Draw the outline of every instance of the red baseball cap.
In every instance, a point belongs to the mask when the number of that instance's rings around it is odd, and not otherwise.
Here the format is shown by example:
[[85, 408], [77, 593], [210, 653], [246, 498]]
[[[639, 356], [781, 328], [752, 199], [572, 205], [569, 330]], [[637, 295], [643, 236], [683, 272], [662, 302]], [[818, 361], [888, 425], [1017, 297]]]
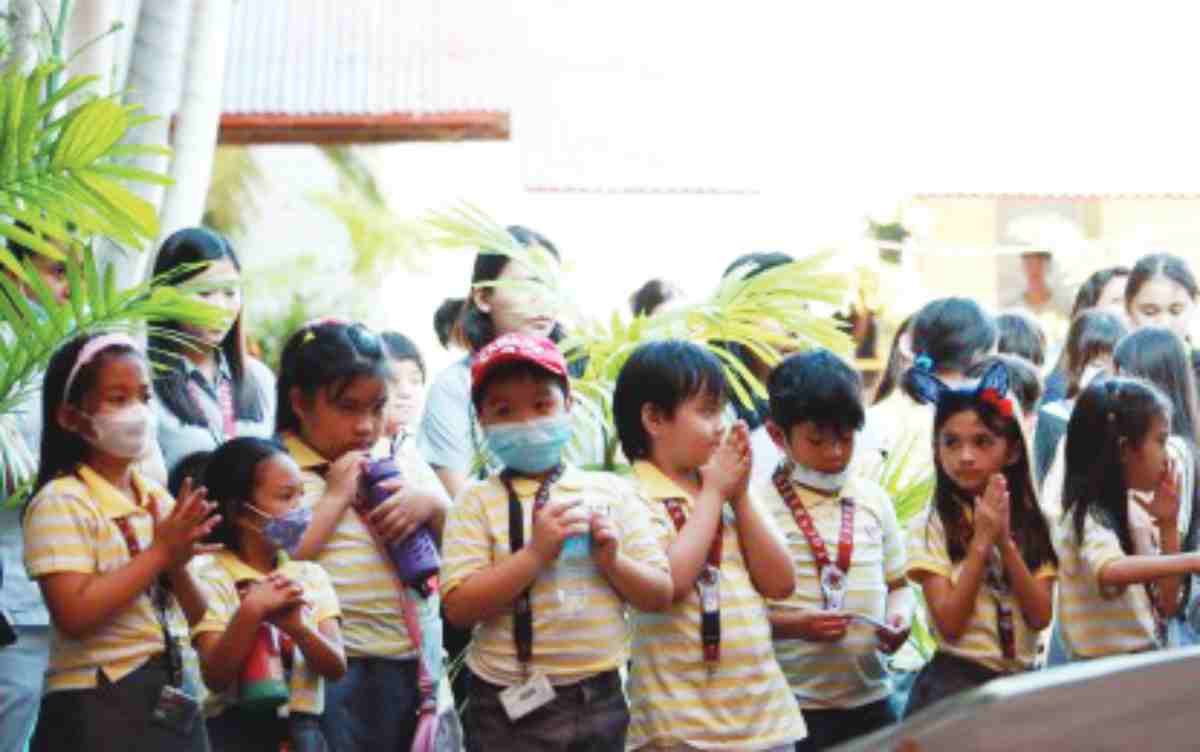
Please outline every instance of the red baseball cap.
[[522, 361], [531, 363], [560, 378], [569, 386], [569, 375], [565, 359], [553, 341], [545, 338], [516, 333], [510, 333], [499, 337], [477, 352], [472, 360], [471, 369], [472, 399], [477, 397], [476, 391], [493, 369], [505, 363]]

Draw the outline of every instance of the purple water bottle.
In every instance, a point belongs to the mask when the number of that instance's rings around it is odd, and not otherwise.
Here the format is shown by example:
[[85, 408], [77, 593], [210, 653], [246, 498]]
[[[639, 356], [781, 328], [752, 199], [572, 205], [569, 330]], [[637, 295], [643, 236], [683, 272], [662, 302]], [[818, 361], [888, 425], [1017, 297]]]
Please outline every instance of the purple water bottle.
[[[424, 597], [428, 597], [436, 587], [435, 579], [440, 569], [440, 559], [434, 538], [427, 525], [422, 525], [403, 541], [384, 544], [397, 575], [404, 583], [414, 588]], [[393, 458], [382, 458], [369, 463], [362, 477], [363, 491], [360, 497], [363, 510], [368, 513], [390, 497], [392, 493], [379, 485], [382, 481], [403, 476]]]

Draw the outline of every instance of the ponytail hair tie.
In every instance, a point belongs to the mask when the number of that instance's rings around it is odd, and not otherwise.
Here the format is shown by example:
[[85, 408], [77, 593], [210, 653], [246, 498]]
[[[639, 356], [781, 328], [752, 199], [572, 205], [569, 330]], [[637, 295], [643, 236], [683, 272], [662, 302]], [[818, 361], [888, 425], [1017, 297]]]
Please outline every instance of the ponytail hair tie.
[[927, 372], [933, 372], [934, 362], [933, 360], [926, 352], [919, 352], [914, 360], [914, 367]]

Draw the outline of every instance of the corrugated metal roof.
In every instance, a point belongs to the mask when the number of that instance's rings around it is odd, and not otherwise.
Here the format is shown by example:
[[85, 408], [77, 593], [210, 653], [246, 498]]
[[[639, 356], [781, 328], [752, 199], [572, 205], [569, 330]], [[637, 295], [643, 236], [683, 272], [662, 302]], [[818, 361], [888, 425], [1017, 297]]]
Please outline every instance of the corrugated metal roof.
[[285, 0], [241, 0], [235, 3], [224, 81], [223, 110], [226, 122], [263, 124], [263, 116], [315, 121], [332, 117], [377, 118], [404, 116], [405, 122], [450, 114], [508, 113], [512, 106], [506, 61], [477, 20], [478, 4], [457, 0]]

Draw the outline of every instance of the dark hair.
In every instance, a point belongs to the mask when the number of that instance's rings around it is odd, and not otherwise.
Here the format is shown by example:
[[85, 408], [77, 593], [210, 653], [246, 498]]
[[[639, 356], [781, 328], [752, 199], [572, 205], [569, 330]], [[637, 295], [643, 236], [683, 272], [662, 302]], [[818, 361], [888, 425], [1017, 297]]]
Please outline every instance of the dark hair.
[[[996, 364], [1002, 365], [1008, 373], [1009, 389], [1017, 400], [1023, 413], [1028, 414], [1034, 412], [1042, 394], [1042, 384], [1038, 369], [1025, 358], [1012, 355], [993, 355], [973, 365], [966, 373], [968, 377], [978, 379], [983, 377], [989, 368]], [[1033, 436], [1027, 437], [1032, 440]]]
[[665, 280], [656, 278], [648, 281], [634, 292], [631, 296], [630, 303], [632, 311], [635, 316], [649, 316], [659, 307], [666, 302], [681, 295], [679, 289], [673, 284]]
[[1129, 277], [1130, 269], [1124, 266], [1115, 266], [1102, 269], [1092, 273], [1077, 291], [1071, 314], [1072, 320], [1086, 310], [1096, 306], [1104, 289], [1116, 277]]
[[304, 397], [311, 399], [320, 388], [332, 387], [337, 397], [357, 378], [372, 378], [385, 381], [391, 373], [380, 338], [360, 323], [322, 321], [305, 326], [292, 335], [283, 348], [277, 386], [276, 432], [298, 432], [301, 426], [292, 404], [290, 395], [293, 388], [298, 388]]
[[933, 496], [933, 507], [945, 530], [948, 554], [953, 562], [962, 561], [973, 530], [966, 514], [973, 506], [973, 500], [957, 486], [942, 467], [937, 445], [942, 429], [950, 418], [965, 411], [973, 411], [990, 432], [1019, 448], [1017, 462], [1002, 469], [1010, 495], [1010, 528], [1026, 564], [1032, 572], [1046, 563], [1058, 563], [1051, 541], [1049, 529], [1037, 498], [1027, 446], [1020, 423], [1015, 416], [1005, 416], [991, 403], [977, 399], [973, 389], [949, 391], [939, 399], [934, 418], [933, 442], [936, 485]]
[[417, 365], [424, 379], [427, 375], [425, 363], [422, 354], [414, 341], [399, 332], [391, 331], [384, 331], [378, 335], [383, 344], [385, 352], [388, 358], [394, 361], [411, 361]]
[[897, 385], [902, 376], [901, 369], [903, 356], [901, 349], [902, 338], [910, 328], [914, 317], [910, 315], [901, 322], [892, 340], [888, 357], [887, 364], [873, 397], [872, 404], [877, 404], [886, 399], [894, 392]]
[[[183, 327], [176, 322], [166, 321], [157, 326], [166, 332], [150, 333], [148, 349], [154, 367], [152, 376], [155, 393], [166, 408], [186, 425], [207, 426], [208, 419], [202, 407], [193, 400], [182, 350], [191, 346], [179, 337]], [[228, 259], [240, 274], [241, 266], [233, 247], [225, 237], [207, 228], [194, 227], [177, 230], [164, 241], [155, 260], [153, 271], [155, 277], [176, 272], [170, 280], [174, 283], [186, 282], [202, 273], [207, 263]], [[235, 414], [240, 420], [263, 420], [265, 409], [256, 383], [247, 370], [248, 354], [244, 335], [243, 314], [240, 310], [231, 327], [219, 346], [232, 375]]]
[[[10, 238], [6, 242], [7, 247], [10, 252], [18, 261], [35, 254], [33, 250], [24, 244]], [[12, 224], [17, 228], [34, 235], [40, 234], [30, 225], [22, 220], [15, 220]]]
[[140, 358], [144, 357], [140, 351], [127, 345], [115, 345], [105, 348], [79, 370], [68, 394], [64, 394], [66, 383], [81, 351], [87, 342], [104, 333], [81, 334], [59, 348], [50, 359], [43, 382], [42, 419], [42, 431], [38, 472], [34, 492], [40, 491], [43, 487], [60, 476], [71, 473], [86, 456], [88, 445], [83, 437], [60, 426], [58, 419], [59, 408], [65, 403], [78, 407], [87, 393], [92, 389], [102, 368], [113, 358], [132, 354]]
[[247, 436], [233, 439], [224, 443], [211, 454], [203, 475], [203, 483], [207, 491], [207, 498], [217, 504], [221, 520], [211, 533], [210, 542], [222, 544], [228, 550], [238, 553], [237, 519], [241, 515], [243, 505], [252, 499], [257, 481], [258, 469], [262, 462], [280, 454], [287, 455], [285, 447], [276, 440]]
[[490, 369], [479, 384], [472, 387], [472, 401], [477, 415], [480, 411], [489, 389], [497, 383], [520, 380], [531, 380], [538, 384], [547, 383], [555, 383], [566, 397], [569, 392], [569, 385], [567, 380], [530, 361], [519, 360], [502, 363]]
[[1071, 322], [1064, 351], [1066, 376], [1068, 385], [1066, 395], [1068, 399], [1076, 397], [1082, 387], [1080, 380], [1087, 365], [1098, 357], [1111, 355], [1118, 342], [1126, 333], [1126, 327], [1120, 318], [1108, 312], [1097, 310], [1084, 310]]
[[1145, 379], [1159, 389], [1172, 404], [1171, 434], [1183, 437], [1194, 447], [1197, 440], [1196, 385], [1186, 345], [1172, 331], [1157, 327], [1146, 327], [1127, 335], [1118, 342], [1113, 354], [1115, 364], [1121, 376]]
[[462, 313], [466, 300], [462, 298], [446, 298], [435, 310], [433, 321], [434, 330], [440, 344], [445, 348], [449, 347], [453, 338], [455, 326]]
[[629, 460], [646, 459], [651, 453], [651, 439], [645, 430], [642, 420], [643, 405], [654, 405], [668, 418], [673, 417], [677, 408], [691, 397], [698, 396], [719, 400], [724, 400], [727, 388], [724, 370], [719, 358], [701, 346], [681, 340], [662, 340], [642, 344], [634, 350], [620, 370], [613, 393], [613, 412], [615, 425], [624, 453]]
[[1009, 354], [1021, 357], [1039, 367], [1044, 366], [1047, 342], [1045, 332], [1041, 324], [1028, 315], [1018, 312], [1011, 312], [999, 315], [995, 321], [998, 332], [998, 353]]
[[[744, 279], [750, 279], [770, 270], [796, 261], [791, 255], [780, 252], [761, 252], [742, 255], [736, 259], [723, 271], [722, 279], [727, 278], [737, 273]], [[762, 425], [770, 413], [768, 401], [758, 396], [743, 374], [735, 372], [732, 375], [745, 393], [751, 397], [752, 406], [744, 404], [737, 396], [736, 388], [731, 383], [727, 388], [729, 399], [739, 419], [745, 421], [752, 430]], [[712, 345], [723, 349], [736, 358], [752, 373], [766, 366], [752, 351], [737, 342], [715, 341]]]
[[[491, 316], [478, 308], [473, 295], [468, 294], [456, 323], [452, 338], [472, 352], [477, 352], [493, 340], [497, 335]], [[493, 282], [499, 278], [512, 259], [506, 255], [483, 250], [475, 258], [471, 280], [472, 290], [482, 283]], [[557, 260], [561, 260], [558, 249], [542, 235], [523, 226], [513, 225], [506, 228], [510, 235], [525, 247], [539, 246], [547, 251]], [[549, 338], [557, 343], [565, 336], [560, 325], [556, 325]]]
[[190, 453], [179, 460], [169, 474], [167, 487], [172, 497], [178, 497], [185, 480], [191, 478], [195, 485], [202, 485], [205, 469], [213, 453], [212, 451], [203, 450]]
[[795, 426], [803, 422], [811, 422], [823, 428], [828, 427], [843, 431], [861, 429], [865, 421], [861, 378], [857, 372], [836, 355], [825, 348], [789, 356], [772, 369], [767, 382], [771, 419], [787, 434]]
[[1115, 531], [1124, 552], [1131, 555], [1134, 551], [1128, 521], [1128, 488], [1121, 459], [1121, 440], [1137, 447], [1143, 442], [1155, 418], [1160, 417], [1170, 421], [1171, 404], [1154, 385], [1141, 380], [1124, 378], [1102, 378], [1094, 381], [1082, 392], [1075, 404], [1066, 428], [1064, 485], [1062, 498], [1064, 519], [1071, 517], [1077, 540], [1082, 544], [1085, 521], [1089, 515], [1106, 528]]
[[1144, 256], [1138, 260], [1131, 272], [1125, 288], [1125, 300], [1127, 309], [1131, 306], [1134, 299], [1144, 284], [1157, 276], [1161, 275], [1181, 286], [1193, 301], [1200, 295], [1200, 290], [1187, 262], [1177, 255], [1166, 253], [1158, 253]]
[[[965, 373], [979, 357], [988, 353], [996, 343], [997, 331], [995, 323], [974, 300], [958, 297], [937, 299], [925, 305], [914, 317], [911, 328], [912, 351], [915, 358], [923, 356], [929, 359], [933, 370], [952, 370]], [[915, 401], [919, 398], [906, 372], [901, 386]]]

